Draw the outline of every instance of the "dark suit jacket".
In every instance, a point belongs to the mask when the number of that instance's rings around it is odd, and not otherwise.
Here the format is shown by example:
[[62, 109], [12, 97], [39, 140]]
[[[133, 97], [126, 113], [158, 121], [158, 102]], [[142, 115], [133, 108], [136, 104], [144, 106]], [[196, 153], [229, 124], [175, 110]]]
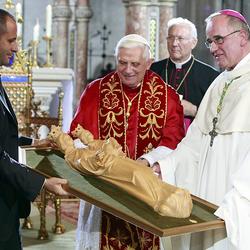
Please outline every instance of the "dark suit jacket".
[[40, 191], [45, 178], [17, 162], [18, 156], [18, 129], [17, 121], [9, 100], [0, 81], [0, 89], [3, 93], [5, 98], [3, 98], [0, 92], [0, 241], [7, 241], [13, 231], [17, 231], [15, 227], [19, 227], [19, 218], [27, 217], [30, 212], [30, 201], [33, 201]]
[[[202, 62], [194, 58], [194, 63], [183, 84], [178, 93], [183, 95], [183, 98], [190, 102], [198, 107], [207, 89], [213, 81], [219, 74], [217, 70], [209, 65]], [[150, 69], [159, 75], [166, 82], [166, 68], [168, 63], [168, 84], [172, 86], [171, 78], [171, 74], [172, 70], [175, 70], [175, 66], [173, 62], [167, 58], [152, 64]], [[188, 68], [192, 62], [192, 57], [187, 63], [183, 65], [183, 68]]]

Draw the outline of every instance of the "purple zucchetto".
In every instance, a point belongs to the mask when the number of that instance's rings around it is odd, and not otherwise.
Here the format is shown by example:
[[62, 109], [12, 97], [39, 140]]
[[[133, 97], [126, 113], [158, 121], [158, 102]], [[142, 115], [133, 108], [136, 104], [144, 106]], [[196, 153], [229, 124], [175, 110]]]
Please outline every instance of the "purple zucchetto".
[[222, 9], [224, 10], [220, 10], [218, 13], [229, 16], [235, 17], [239, 19], [243, 22], [248, 25], [248, 24], [244, 16], [240, 13], [234, 10], [230, 9]]

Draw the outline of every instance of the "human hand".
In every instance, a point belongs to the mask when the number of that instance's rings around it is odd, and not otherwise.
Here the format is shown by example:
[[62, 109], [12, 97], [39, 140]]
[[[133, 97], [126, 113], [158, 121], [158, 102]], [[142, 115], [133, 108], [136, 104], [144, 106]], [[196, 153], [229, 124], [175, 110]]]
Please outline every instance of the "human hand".
[[154, 163], [152, 167], [153, 171], [156, 175], [158, 175], [159, 178], [162, 179], [161, 171], [160, 166], [158, 162], [157, 162], [155, 163]]
[[197, 112], [197, 106], [194, 105], [190, 102], [184, 99], [183, 100], [182, 98], [181, 103], [183, 107], [184, 115], [187, 116], [195, 117], [195, 116]]
[[136, 161], [148, 167], [150, 167], [150, 165], [148, 161], [146, 159], [142, 158], [138, 158]]
[[68, 183], [69, 182], [65, 179], [58, 178], [54, 177], [52, 177], [45, 180], [44, 187], [50, 192], [54, 193], [56, 195], [60, 195], [64, 196], [65, 195], [69, 195], [69, 194], [65, 189], [65, 188]]
[[111, 155], [121, 157], [125, 156], [124, 152], [122, 150], [122, 146], [117, 142], [115, 138], [112, 137], [108, 139], [102, 144], [101, 150], [101, 152], [102, 150], [105, 155]]
[[39, 147], [37, 148], [49, 147], [56, 148], [57, 146], [55, 143], [47, 138], [45, 139], [40, 139], [42, 140], [36, 139], [34, 140], [32, 144], [32, 146]]

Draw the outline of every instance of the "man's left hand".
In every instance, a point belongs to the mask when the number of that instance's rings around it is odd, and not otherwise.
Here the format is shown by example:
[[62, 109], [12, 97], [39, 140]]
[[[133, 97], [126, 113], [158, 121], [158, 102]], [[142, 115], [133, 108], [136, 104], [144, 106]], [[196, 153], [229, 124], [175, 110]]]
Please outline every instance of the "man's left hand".
[[34, 139], [33, 144], [32, 142], [32, 146], [39, 147], [39, 148], [48, 147], [57, 148], [56, 144], [54, 143], [50, 140], [46, 138], [47, 139], [40, 139], [42, 140], [38, 139]]
[[152, 167], [153, 171], [156, 175], [158, 175], [159, 178], [162, 179], [161, 170], [160, 166], [158, 162], [157, 162], [155, 163], [154, 163]]

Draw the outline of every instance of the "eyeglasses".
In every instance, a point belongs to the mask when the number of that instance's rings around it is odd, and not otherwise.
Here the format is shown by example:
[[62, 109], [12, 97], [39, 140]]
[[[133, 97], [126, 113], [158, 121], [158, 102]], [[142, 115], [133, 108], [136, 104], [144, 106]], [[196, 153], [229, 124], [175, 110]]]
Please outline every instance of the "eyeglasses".
[[187, 38], [179, 36], [168, 36], [167, 39], [167, 41], [174, 42], [176, 39], [178, 43], [179, 41], [180, 43], [186, 40], [189, 40], [191, 38]]
[[237, 30], [224, 36], [222, 36], [218, 35], [213, 37], [213, 39], [207, 39], [205, 43], [206, 47], [210, 49], [213, 42], [217, 45], [219, 44], [223, 44], [226, 37], [227, 37], [233, 34], [241, 31], [242, 30]]

